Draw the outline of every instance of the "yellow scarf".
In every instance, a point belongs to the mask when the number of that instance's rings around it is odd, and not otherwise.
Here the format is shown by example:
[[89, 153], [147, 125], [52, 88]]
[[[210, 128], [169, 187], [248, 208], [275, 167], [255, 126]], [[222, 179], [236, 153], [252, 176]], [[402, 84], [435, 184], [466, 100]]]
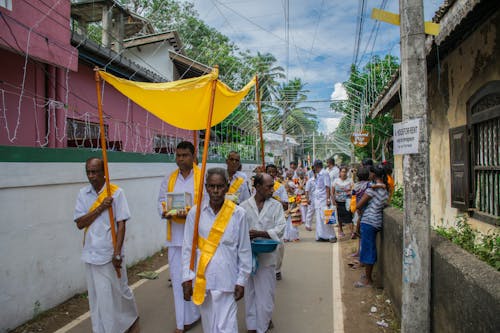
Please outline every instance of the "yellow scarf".
[[228, 194], [236, 194], [239, 188], [242, 184], [244, 181], [245, 180], [241, 177], [237, 177], [233, 183], [231, 185], [227, 193]]
[[[279, 189], [282, 184], [280, 182], [276, 181], [274, 183], [273, 189], [274, 193], [273, 194]], [[281, 198], [277, 195], [273, 195], [273, 198], [276, 199], [276, 200], [281, 202]]]
[[[101, 191], [96, 200], [91, 206], [88, 211], [88, 213], [92, 212], [93, 211], [100, 206], [105, 198], [108, 197], [106, 188], [104, 186], [102, 190], [103, 191]], [[111, 195], [112, 196], [117, 191], [119, 187], [116, 185], [111, 183], [110, 185]], [[83, 245], [85, 244], [85, 240], [86, 234], [90, 225], [85, 228], [84, 233], [83, 241]], [[111, 224], [115, 221], [110, 221]]]
[[[197, 165], [193, 163], [194, 181], [194, 193], [193, 204], [197, 204], [198, 195], [199, 191], [199, 183], [201, 175], [201, 171]], [[185, 224], [185, 218], [173, 217], [167, 220], [167, 240], [170, 241], [171, 237], [172, 220], [177, 223]], [[179, 173], [179, 169], [177, 169], [170, 175], [169, 180], [167, 192], [173, 192], [177, 178]]]
[[216, 251], [222, 237], [235, 209], [236, 205], [235, 203], [229, 200], [225, 200], [223, 205], [216, 218], [206, 239], [200, 236], [198, 238], [198, 247], [200, 251], [200, 257], [198, 264], [196, 275], [196, 279], [193, 294], [193, 304], [200, 305], [204, 302], [205, 296], [206, 285], [205, 272], [207, 267]]

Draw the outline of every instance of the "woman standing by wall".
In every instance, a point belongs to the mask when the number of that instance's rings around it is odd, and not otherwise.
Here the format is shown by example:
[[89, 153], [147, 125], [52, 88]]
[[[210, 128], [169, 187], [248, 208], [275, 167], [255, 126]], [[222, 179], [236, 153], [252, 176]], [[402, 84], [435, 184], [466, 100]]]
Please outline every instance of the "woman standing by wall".
[[339, 238], [345, 237], [343, 230], [343, 224], [352, 224], [352, 213], [346, 209], [346, 202], [351, 196], [352, 191], [354, 184], [351, 178], [347, 178], [348, 167], [342, 166], [339, 173], [339, 177], [335, 179], [332, 185], [332, 195], [334, 199], [334, 203], [337, 207], [338, 221], [339, 234]]

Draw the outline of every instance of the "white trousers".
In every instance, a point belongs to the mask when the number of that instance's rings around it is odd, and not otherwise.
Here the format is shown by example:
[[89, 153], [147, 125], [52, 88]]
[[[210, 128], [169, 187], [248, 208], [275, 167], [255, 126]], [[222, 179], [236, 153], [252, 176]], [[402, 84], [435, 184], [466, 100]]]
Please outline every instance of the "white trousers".
[[284, 235], [284, 239], [286, 240], [293, 241], [299, 239], [299, 232], [297, 227], [293, 225], [291, 220], [291, 216], [288, 216], [287, 220], [286, 218], [286, 223]]
[[102, 265], [85, 264], [91, 320], [93, 333], [124, 333], [129, 329], [138, 317], [137, 309], [133, 294], [128, 285], [127, 274], [124, 263], [122, 266], [120, 280], [118, 278], [112, 262]]
[[[306, 224], [307, 227], [307, 222], [308, 206], [306, 205], [300, 205], [300, 209], [302, 220], [302, 222]], [[310, 224], [309, 227], [311, 227]]]
[[259, 333], [264, 333], [268, 328], [269, 323], [271, 320], [274, 307], [274, 301], [276, 282], [274, 266], [270, 266], [266, 267], [259, 267], [257, 270], [255, 275], [250, 275], [245, 292], [246, 325], [248, 330], [255, 330]]
[[183, 296], [182, 281], [182, 267], [181, 258], [182, 246], [170, 246], [168, 249], [168, 258], [171, 281], [174, 298], [174, 302], [176, 322], [176, 328], [182, 330], [184, 329], [184, 325], [191, 324], [200, 318], [199, 308], [191, 301], [185, 301]]
[[203, 331], [207, 333], [238, 333], [237, 312], [237, 304], [234, 298], [234, 292], [227, 292], [215, 290], [207, 290], [204, 301], [200, 306], [200, 312], [201, 314]]
[[333, 227], [333, 225], [324, 223], [324, 209], [326, 209], [326, 207], [323, 207], [315, 209], [316, 221], [316, 240], [319, 240], [320, 238], [328, 240], [336, 237], [335, 231]]
[[305, 220], [305, 226], [309, 228], [312, 228], [313, 219], [315, 210], [313, 205], [306, 206], [307, 208], [307, 212]]

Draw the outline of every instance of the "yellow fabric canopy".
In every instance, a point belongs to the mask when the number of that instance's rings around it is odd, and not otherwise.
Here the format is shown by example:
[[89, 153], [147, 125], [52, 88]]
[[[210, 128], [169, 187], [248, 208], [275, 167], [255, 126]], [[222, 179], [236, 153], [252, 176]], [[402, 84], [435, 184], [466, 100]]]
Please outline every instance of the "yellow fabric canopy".
[[136, 82], [116, 77], [103, 71], [99, 71], [99, 76], [123, 94], [148, 111], [164, 121], [176, 127], [188, 130], [199, 130], [206, 129], [210, 104], [212, 82], [217, 79], [213, 114], [211, 124], [213, 126], [223, 121], [238, 105], [255, 83], [255, 77], [240, 91], [234, 91], [218, 79], [218, 70], [216, 69], [209, 74], [199, 77], [163, 83], [154, 83]]

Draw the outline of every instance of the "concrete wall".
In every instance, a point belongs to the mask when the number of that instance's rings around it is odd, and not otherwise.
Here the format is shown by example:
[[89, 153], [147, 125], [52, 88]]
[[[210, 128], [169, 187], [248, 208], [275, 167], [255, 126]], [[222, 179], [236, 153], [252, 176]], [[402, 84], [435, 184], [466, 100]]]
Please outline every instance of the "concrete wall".
[[[497, 13], [491, 17], [440, 62], [440, 67], [432, 70], [429, 74], [428, 80], [429, 84], [429, 110], [431, 126], [430, 154], [431, 192], [431, 222], [434, 226], [439, 225], [450, 226], [455, 224], [455, 216], [461, 212], [451, 206], [449, 129], [466, 124], [466, 104], [470, 97], [485, 84], [490, 81], [500, 79], [500, 10]], [[490, 230], [492, 226], [474, 219], [470, 219], [471, 226], [483, 232]]]
[[[79, 293], [86, 291], [84, 267], [80, 259], [83, 232], [77, 229], [73, 220], [73, 212], [78, 190], [87, 184], [83, 163], [0, 163], [0, 209], [2, 213], [0, 221], [0, 332], [6, 332], [8, 328], [13, 328], [32, 317], [35, 309], [43, 311], [52, 307]], [[110, 172], [112, 181], [124, 188], [133, 218], [127, 223], [125, 247], [126, 255], [125, 260], [127, 266], [158, 251], [164, 243], [166, 233], [165, 228], [157, 213], [156, 202], [160, 183], [164, 175], [175, 169], [175, 163], [110, 163]], [[245, 173], [253, 169], [254, 165], [244, 165]], [[208, 166], [222, 166], [215, 163]]]
[[[432, 232], [431, 277], [431, 323], [432, 331], [437, 333], [458, 332], [468, 333], [473, 332], [500, 332], [500, 272], [495, 270], [491, 267], [447, 240]], [[403, 213], [393, 208], [387, 208], [384, 215], [384, 227], [378, 247], [380, 254], [377, 273], [377, 279], [381, 280], [385, 290], [393, 302], [396, 314], [401, 318], [402, 268]]]
[[123, 55], [143, 67], [153, 71], [166, 78], [173, 81], [173, 63], [169, 56], [169, 50], [175, 50], [168, 41], [163, 41], [125, 49]]

